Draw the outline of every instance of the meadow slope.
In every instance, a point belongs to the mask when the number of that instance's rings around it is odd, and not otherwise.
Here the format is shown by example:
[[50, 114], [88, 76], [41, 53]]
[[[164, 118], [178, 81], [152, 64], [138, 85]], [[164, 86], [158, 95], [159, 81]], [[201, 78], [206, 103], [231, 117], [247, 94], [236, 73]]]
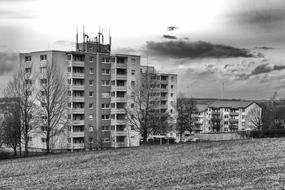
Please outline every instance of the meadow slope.
[[53, 155], [0, 161], [0, 189], [281, 189], [285, 187], [285, 138], [273, 138], [271, 139], [260, 139], [233, 141], [215, 142], [203, 142], [190, 144], [186, 144], [155, 146], [86, 152], [69, 153], [58, 155]]

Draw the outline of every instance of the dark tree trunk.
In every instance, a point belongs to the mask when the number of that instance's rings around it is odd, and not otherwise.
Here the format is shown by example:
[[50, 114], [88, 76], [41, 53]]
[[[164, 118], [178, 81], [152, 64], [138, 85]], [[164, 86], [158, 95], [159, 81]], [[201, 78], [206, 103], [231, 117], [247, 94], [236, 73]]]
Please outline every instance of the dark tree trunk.
[[48, 128], [47, 132], [46, 141], [46, 145], [47, 153], [50, 153], [50, 131]]

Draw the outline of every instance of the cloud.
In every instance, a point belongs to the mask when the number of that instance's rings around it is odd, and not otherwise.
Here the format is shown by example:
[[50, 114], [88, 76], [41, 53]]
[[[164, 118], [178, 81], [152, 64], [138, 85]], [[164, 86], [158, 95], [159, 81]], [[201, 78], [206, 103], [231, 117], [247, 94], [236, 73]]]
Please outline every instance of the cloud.
[[175, 36], [169, 35], [165, 35], [165, 34], [161, 37], [168, 39], [177, 39], [177, 37]]
[[268, 30], [275, 30], [276, 28], [280, 28], [285, 19], [285, 13], [284, 0], [276, 0], [272, 1], [264, 0], [259, 0], [257, 4], [255, 1], [251, 2], [250, 2], [246, 0], [241, 0], [239, 4], [240, 5], [236, 7], [236, 11], [233, 11], [229, 14], [227, 18], [229, 18], [232, 23], [232, 20], [235, 24], [251, 26], [261, 28]]
[[208, 58], [222, 58], [245, 57], [256, 57], [248, 49], [238, 48], [230, 46], [219, 44], [214, 44], [209, 42], [199, 41], [193, 42], [178, 40], [180, 41], [174, 41], [158, 42], [150, 41], [146, 42], [146, 45], [145, 49], [146, 53], [156, 56], [164, 57], [179, 58], [189, 58], [193, 59]]
[[13, 52], [0, 52], [0, 76], [7, 74], [12, 74], [17, 69], [18, 65], [18, 54]]
[[276, 48], [265, 46], [261, 46], [259, 47], [255, 47], [255, 49], [268, 50], [272, 50]]
[[[253, 76], [259, 75], [262, 74], [270, 73], [270, 72], [283, 70], [285, 69], [285, 65], [271, 65], [268, 63], [264, 63], [266, 64], [262, 64], [257, 66], [248, 74], [244, 73], [241, 73], [235, 74], [236, 80], [246, 80]], [[268, 78], [267, 74], [266, 77]]]

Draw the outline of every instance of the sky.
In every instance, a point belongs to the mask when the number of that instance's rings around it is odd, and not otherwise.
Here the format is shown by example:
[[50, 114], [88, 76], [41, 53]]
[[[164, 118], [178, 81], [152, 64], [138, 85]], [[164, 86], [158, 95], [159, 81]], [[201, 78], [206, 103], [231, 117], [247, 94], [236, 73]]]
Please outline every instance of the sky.
[[277, 91], [277, 98], [285, 98], [285, 0], [157, 0], [59, 0], [0, 0], [0, 93], [17, 69], [17, 53], [50, 49], [65, 50], [73, 50], [77, 25], [81, 35], [84, 24], [86, 33], [90, 36], [95, 36], [100, 25], [107, 38], [110, 29], [112, 40], [112, 52], [141, 55], [142, 64], [154, 65], [161, 72], [168, 72], [178, 74], [178, 91], [189, 97], [217, 98], [268, 99]]

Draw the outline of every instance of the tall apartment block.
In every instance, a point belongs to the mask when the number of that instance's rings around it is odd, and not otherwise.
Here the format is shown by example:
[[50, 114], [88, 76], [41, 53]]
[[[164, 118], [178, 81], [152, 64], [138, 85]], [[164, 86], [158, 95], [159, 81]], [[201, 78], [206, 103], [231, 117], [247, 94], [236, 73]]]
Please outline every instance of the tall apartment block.
[[[82, 43], [78, 43], [78, 33], [76, 36], [76, 51], [41, 51], [25, 53], [20, 53], [20, 62], [24, 65], [28, 78], [36, 78], [35, 85], [45, 82], [44, 73], [47, 65], [54, 64], [61, 73], [67, 77], [67, 82], [69, 87], [68, 94], [68, 114], [67, 116], [69, 123], [68, 127], [64, 133], [54, 139], [54, 148], [66, 148], [71, 150], [80, 149], [92, 149], [102, 147], [120, 147], [139, 146], [140, 138], [139, 133], [134, 130], [128, 123], [126, 117], [126, 110], [124, 109], [132, 95], [130, 86], [139, 81], [144, 68], [140, 64], [140, 56], [135, 55], [117, 54], [111, 54], [111, 36], [108, 44], [104, 44], [104, 36], [99, 32], [97, 37], [91, 38], [84, 33]], [[177, 96], [177, 75], [165, 74], [159, 74], [161, 83], [161, 90], [160, 94], [163, 99], [161, 102], [161, 109], [175, 115], [174, 102]], [[41, 127], [37, 127], [31, 135], [30, 147], [45, 148], [46, 141], [44, 135], [39, 135]], [[41, 133], [45, 133], [43, 125]], [[173, 125], [177, 122], [171, 121]]]
[[[156, 78], [157, 82], [157, 92], [156, 96], [159, 97], [160, 101], [159, 105], [160, 111], [161, 112], [163, 113], [168, 112], [170, 117], [168, 120], [168, 123], [175, 132], [176, 126], [176, 118], [177, 112], [175, 106], [177, 98], [177, 74], [172, 74], [162, 73], [156, 72], [154, 67], [152, 66], [141, 66], [140, 69], [141, 77], [146, 77], [144, 76], [148, 73], [152, 74], [157, 77]], [[174, 133], [171, 132], [172, 135], [169, 136], [174, 137], [175, 137]]]

